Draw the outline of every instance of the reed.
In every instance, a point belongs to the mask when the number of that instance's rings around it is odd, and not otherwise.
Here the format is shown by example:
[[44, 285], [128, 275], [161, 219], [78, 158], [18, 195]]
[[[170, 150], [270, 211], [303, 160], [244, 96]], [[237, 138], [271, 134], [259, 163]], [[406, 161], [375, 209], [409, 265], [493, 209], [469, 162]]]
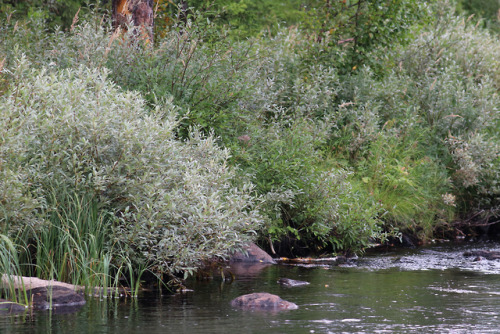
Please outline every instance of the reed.
[[21, 275], [21, 263], [18, 256], [18, 248], [11, 239], [6, 235], [0, 233], [0, 273], [3, 273], [0, 277], [0, 285], [1, 283], [3, 297], [13, 302], [19, 303], [23, 305], [28, 305], [29, 301], [23, 281], [15, 279]]
[[108, 245], [112, 218], [95, 196], [89, 193], [66, 190], [61, 187], [51, 186], [47, 197], [47, 208], [43, 215], [48, 222], [41, 228], [33, 228], [28, 230], [18, 242], [34, 247], [34, 252], [24, 252], [22, 257], [23, 263], [33, 263], [26, 274], [35, 276], [44, 279], [54, 279], [77, 285], [85, 286], [89, 291], [95, 288], [102, 288], [105, 292], [111, 283], [116, 285], [117, 279], [112, 277], [115, 271], [112, 262], [112, 251]]

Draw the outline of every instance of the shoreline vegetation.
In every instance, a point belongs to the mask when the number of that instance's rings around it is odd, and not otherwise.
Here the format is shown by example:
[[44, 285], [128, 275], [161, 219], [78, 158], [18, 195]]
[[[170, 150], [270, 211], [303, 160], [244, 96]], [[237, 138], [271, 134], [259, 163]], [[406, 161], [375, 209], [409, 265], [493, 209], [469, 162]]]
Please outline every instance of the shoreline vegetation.
[[[253, 240], [276, 258], [362, 254], [371, 245], [421, 244], [433, 239], [473, 238], [482, 233], [497, 239], [500, 234], [500, 64], [499, 24], [490, 12], [484, 20], [473, 16], [474, 4], [439, 0], [357, 1], [292, 1], [280, 9], [267, 0], [233, 3], [225, 1], [207, 7], [203, 1], [188, 1], [189, 9], [158, 1], [154, 41], [138, 39], [132, 28], [125, 32], [113, 31], [107, 10], [70, 0], [65, 15], [58, 17], [50, 9], [15, 7], [8, 1], [0, 1], [0, 54], [0, 273], [6, 277], [34, 277], [109, 291], [126, 285], [135, 297], [144, 281], [173, 289], [208, 261], [221, 262]], [[4, 297], [15, 298], [15, 281], [3, 279]], [[276, 20], [255, 19], [264, 9]]]

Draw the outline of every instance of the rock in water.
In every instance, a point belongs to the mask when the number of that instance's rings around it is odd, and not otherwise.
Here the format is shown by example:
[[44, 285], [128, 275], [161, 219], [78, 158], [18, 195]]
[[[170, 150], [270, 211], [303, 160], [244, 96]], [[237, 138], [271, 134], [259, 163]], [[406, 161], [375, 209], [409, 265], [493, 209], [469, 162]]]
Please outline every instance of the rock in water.
[[268, 293], [253, 293], [238, 297], [231, 301], [231, 305], [238, 308], [256, 310], [270, 310], [274, 311], [283, 310], [289, 310], [298, 309], [297, 305], [291, 302], [286, 301], [280, 298], [279, 296]]
[[251, 263], [257, 263], [272, 264], [276, 263], [274, 259], [268, 254], [254, 243], [249, 243], [242, 252], [237, 252], [231, 256], [230, 261], [232, 263], [238, 262]]
[[46, 287], [39, 287], [27, 291], [28, 298], [33, 301], [33, 307], [36, 309], [47, 309], [51, 308], [60, 312], [73, 312], [75, 311], [86, 303], [84, 297], [73, 290], [65, 287], [57, 286], [48, 286]]
[[2, 299], [0, 299], [0, 315], [12, 314], [17, 313], [25, 312], [27, 308], [23, 305], [6, 300]]
[[276, 282], [279, 284], [283, 286], [290, 287], [295, 287], [309, 285], [310, 283], [305, 281], [295, 280], [287, 278], [281, 278]]

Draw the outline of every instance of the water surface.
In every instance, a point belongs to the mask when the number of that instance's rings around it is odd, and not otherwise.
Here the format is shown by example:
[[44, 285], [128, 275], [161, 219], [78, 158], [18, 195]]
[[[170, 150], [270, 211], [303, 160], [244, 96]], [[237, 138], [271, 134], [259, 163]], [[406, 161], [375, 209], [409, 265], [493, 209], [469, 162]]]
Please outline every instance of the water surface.
[[[475, 245], [464, 244], [460, 245], [441, 245], [413, 250], [397, 251], [368, 255], [358, 260], [355, 265], [339, 267], [305, 265], [301, 266], [278, 265], [266, 267], [254, 275], [239, 274], [233, 283], [223, 282], [220, 277], [205, 281], [189, 281], [187, 286], [195, 291], [174, 295], [154, 293], [144, 294], [136, 300], [127, 299], [107, 300], [89, 299], [87, 305], [75, 314], [55, 314], [45, 312], [0, 318], [0, 333], [142, 333], [146, 334], [165, 333], [419, 333], [499, 333], [500, 327], [500, 261], [474, 261], [461, 255], [464, 251], [474, 249], [500, 249], [498, 244]], [[254, 292], [271, 292], [299, 305], [299, 309], [277, 313], [256, 311], [252, 312], [233, 309], [229, 304], [232, 299], [240, 295]], [[295, 288], [281, 287], [275, 282], [281, 277], [309, 281], [311, 285]]]

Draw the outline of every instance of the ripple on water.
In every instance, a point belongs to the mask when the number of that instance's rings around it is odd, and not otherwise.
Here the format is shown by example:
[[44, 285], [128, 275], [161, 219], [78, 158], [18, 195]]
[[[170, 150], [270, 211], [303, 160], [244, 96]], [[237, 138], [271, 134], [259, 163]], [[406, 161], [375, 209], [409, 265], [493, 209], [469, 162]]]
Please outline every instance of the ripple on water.
[[478, 248], [477, 245], [467, 244], [458, 246], [436, 246], [396, 252], [396, 251], [385, 254], [378, 254], [375, 256], [366, 256], [358, 261], [358, 267], [369, 270], [395, 269], [416, 271], [431, 270], [435, 270], [458, 269], [466, 271], [471, 271], [489, 274], [500, 274], [500, 261], [483, 259], [477, 260], [471, 257], [466, 257], [462, 254], [467, 251], [481, 250], [500, 250], [497, 243], [493, 245], [497, 248], [491, 248], [492, 245], [488, 244], [489, 247]]

